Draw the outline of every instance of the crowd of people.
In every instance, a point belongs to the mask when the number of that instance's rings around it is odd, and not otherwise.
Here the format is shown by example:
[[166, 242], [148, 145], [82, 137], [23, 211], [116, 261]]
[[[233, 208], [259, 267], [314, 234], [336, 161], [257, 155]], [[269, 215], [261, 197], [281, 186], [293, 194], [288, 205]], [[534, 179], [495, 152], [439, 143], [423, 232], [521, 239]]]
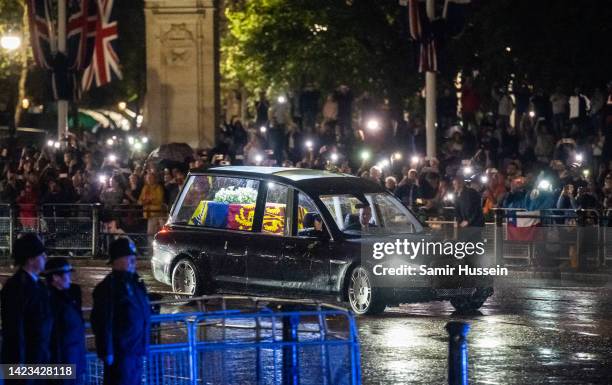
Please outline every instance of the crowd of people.
[[[244, 125], [237, 117], [221, 126], [215, 147], [196, 150], [184, 163], [147, 160], [148, 149], [135, 149], [128, 134], [111, 131], [70, 135], [65, 141], [41, 146], [22, 146], [8, 142], [0, 152], [0, 202], [15, 205], [19, 210], [20, 223], [25, 228], [35, 227], [38, 209], [45, 204], [100, 203], [106, 207], [141, 205], [147, 233], [152, 234], [158, 230], [189, 171], [222, 165], [273, 165], [335, 170], [374, 180], [393, 192], [407, 205], [432, 212], [453, 204], [454, 193], [451, 180], [460, 173], [482, 196], [484, 214], [488, 215], [494, 207], [526, 208], [612, 209], [612, 83], [608, 84], [607, 93], [595, 88], [588, 98], [578, 87], [566, 95], [558, 88], [549, 95], [522, 84], [512, 92], [495, 84], [487, 94], [468, 77], [459, 92], [451, 87], [444, 88], [438, 97], [437, 158], [425, 157], [426, 133], [419, 97], [402, 114], [392, 113], [386, 101], [379, 102], [367, 93], [355, 98], [349, 86], [342, 86], [324, 99], [314, 87], [308, 87], [295, 97], [281, 95], [271, 102], [263, 92], [253, 107], [253, 119]], [[115, 214], [105, 219], [112, 232], [121, 232], [122, 223]], [[539, 190], [550, 199], [532, 199], [531, 190]]]
[[[128, 212], [126, 207], [138, 208], [140, 217], [145, 219], [147, 233], [154, 234], [165, 220], [168, 208], [172, 203], [186, 177], [187, 167], [177, 163], [164, 168], [158, 161], [147, 162], [147, 151], [135, 151], [129, 143], [132, 138], [126, 135], [110, 132], [97, 136], [89, 134], [78, 135], [72, 134], [62, 143], [50, 141], [47, 146], [7, 146], [1, 151], [0, 166], [4, 171], [0, 186], [0, 203], [15, 205], [18, 210], [19, 223], [25, 230], [36, 229], [38, 214], [52, 212], [44, 207], [59, 207], [70, 204], [99, 204], [108, 209], [103, 220], [109, 232], [122, 233], [120, 217], [133, 218], [134, 212]], [[120, 208], [124, 211], [113, 212], [113, 208]]]
[[[426, 158], [426, 134], [420, 94], [401, 116], [392, 113], [386, 101], [378, 103], [367, 92], [355, 99], [347, 86], [342, 86], [328, 96], [320, 108], [317, 103], [320, 96], [309, 88], [291, 99], [282, 95], [270, 102], [262, 92], [254, 107], [254, 120], [245, 126], [235, 117], [224, 126], [218, 145], [210, 151], [212, 164], [240, 164], [277, 165], [335, 170], [375, 180], [397, 195], [409, 206], [435, 212], [445, 206], [452, 206], [454, 197], [452, 179], [459, 174], [482, 194], [483, 214], [490, 215], [495, 207], [534, 209], [554, 208], [573, 209], [585, 208], [603, 210], [612, 208], [612, 82], [607, 85], [607, 92], [595, 88], [587, 97], [578, 86], [567, 94], [557, 87], [550, 94], [522, 83], [512, 91], [494, 84], [487, 93], [472, 79], [466, 78], [459, 90], [449, 87], [443, 89], [437, 101], [438, 120], [436, 126], [437, 158]], [[535, 200], [533, 192], [542, 196]]]

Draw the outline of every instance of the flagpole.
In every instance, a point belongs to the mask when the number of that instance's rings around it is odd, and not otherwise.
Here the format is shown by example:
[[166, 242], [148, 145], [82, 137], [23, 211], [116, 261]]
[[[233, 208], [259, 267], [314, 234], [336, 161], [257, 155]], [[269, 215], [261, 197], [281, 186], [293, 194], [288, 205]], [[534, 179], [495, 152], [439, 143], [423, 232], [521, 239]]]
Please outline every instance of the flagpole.
[[[66, 0], [58, 0], [58, 24], [57, 28], [58, 34], [58, 52], [62, 54], [66, 55], [67, 51], [67, 13]], [[57, 103], [58, 123], [58, 140], [62, 140], [67, 134], [68, 128], [67, 124], [68, 112], [68, 100], [58, 99]]]
[[[436, 92], [436, 71], [427, 70], [425, 78], [426, 114], [426, 153], [428, 158], [432, 158], [436, 156], [436, 129], [435, 125], [436, 121], [436, 101], [437, 97]], [[426, 0], [426, 10], [428, 18], [432, 21], [435, 17], [435, 0]], [[432, 67], [430, 62], [430, 68]]]

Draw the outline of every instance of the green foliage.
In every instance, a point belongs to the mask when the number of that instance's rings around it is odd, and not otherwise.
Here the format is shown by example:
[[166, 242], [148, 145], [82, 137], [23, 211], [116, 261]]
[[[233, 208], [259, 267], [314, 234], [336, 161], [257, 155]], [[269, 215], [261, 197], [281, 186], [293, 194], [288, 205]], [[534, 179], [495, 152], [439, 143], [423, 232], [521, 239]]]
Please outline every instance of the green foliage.
[[414, 86], [415, 70], [409, 55], [409, 43], [400, 36], [398, 21], [399, 8], [395, 0], [376, 1], [278, 0], [250, 0], [227, 9], [228, 31], [222, 41], [222, 75], [227, 82], [245, 85], [251, 92], [260, 89], [295, 89], [310, 82], [318, 84], [325, 92], [344, 82], [357, 90], [369, 89], [394, 100]]
[[[22, 21], [24, 2], [23, 0], [0, 0], [0, 37], [10, 32], [13, 33], [20, 33], [22, 30]], [[0, 91], [3, 95], [10, 88], [16, 87], [17, 82], [20, 69], [20, 54], [19, 50], [8, 52], [0, 48], [0, 81], [3, 85], [4, 90]], [[0, 97], [5, 96], [0, 94]]]
[[[423, 85], [423, 77], [417, 72], [411, 43], [400, 33], [398, 0], [247, 0], [237, 1], [225, 11], [229, 27], [222, 40], [221, 68], [224, 81], [231, 85], [243, 85], [250, 91], [296, 89], [309, 82], [317, 82], [323, 91], [328, 91], [341, 83], [347, 83], [357, 91], [368, 90], [375, 95], [389, 98], [393, 106], [408, 98]], [[479, 83], [490, 87], [493, 83], [506, 84], [511, 78], [516, 82], [523, 81], [549, 91], [561, 85], [568, 91], [578, 84], [589, 89], [610, 80], [609, 70], [612, 66], [609, 38], [612, 33], [612, 7], [604, 0], [583, 1], [555, 0], [473, 0], [464, 34], [439, 43], [440, 84], [450, 84], [459, 69], [469, 74], [478, 69]]]

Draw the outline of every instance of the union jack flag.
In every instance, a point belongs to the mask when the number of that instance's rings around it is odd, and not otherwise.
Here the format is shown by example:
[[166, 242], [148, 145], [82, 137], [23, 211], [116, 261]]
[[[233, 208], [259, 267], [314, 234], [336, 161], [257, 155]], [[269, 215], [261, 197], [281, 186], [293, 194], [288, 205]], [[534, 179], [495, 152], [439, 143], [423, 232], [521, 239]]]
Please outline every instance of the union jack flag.
[[86, 69], [90, 64], [94, 47], [97, 21], [98, 18], [96, 0], [70, 0], [68, 4], [67, 40], [68, 66], [71, 71], [81, 71]]
[[400, 0], [400, 5], [407, 7], [408, 27], [410, 38], [418, 45], [419, 53], [419, 72], [438, 71], [438, 48], [443, 47], [445, 41], [460, 34], [463, 30], [468, 6], [472, 0], [445, 0], [442, 17], [436, 17], [436, 15], [427, 15], [426, 4], [424, 0]]
[[113, 75], [122, 80], [122, 74], [119, 63], [119, 59], [115, 47], [117, 43], [118, 33], [117, 22], [113, 16], [113, 6], [114, 0], [96, 0], [99, 16], [96, 23], [95, 42], [92, 61], [88, 67], [84, 70], [82, 81], [82, 90], [88, 90], [94, 82], [98, 87], [108, 83], [113, 79]]
[[52, 70], [53, 66], [54, 56], [57, 50], [57, 34], [56, 36], [51, 10], [52, 10], [50, 1], [46, 0], [28, 0], [28, 13], [29, 19], [31, 44], [35, 61], [38, 66], [44, 69]]
[[49, 71], [51, 82], [51, 88], [56, 99], [77, 99], [79, 92], [77, 77], [78, 72], [84, 70], [89, 64], [93, 50], [94, 38], [97, 15], [97, 8], [94, 0], [69, 0], [67, 5], [66, 44], [66, 52], [62, 53], [58, 51], [57, 18], [57, 7], [52, 0], [28, 0], [28, 13], [30, 25], [30, 33], [33, 55], [38, 66]]
[[419, 72], [424, 72], [431, 71], [436, 72], [438, 68], [437, 63], [437, 57], [436, 46], [430, 20], [425, 11], [425, 3], [417, 0], [408, 0], [409, 31], [411, 38], [419, 44]]

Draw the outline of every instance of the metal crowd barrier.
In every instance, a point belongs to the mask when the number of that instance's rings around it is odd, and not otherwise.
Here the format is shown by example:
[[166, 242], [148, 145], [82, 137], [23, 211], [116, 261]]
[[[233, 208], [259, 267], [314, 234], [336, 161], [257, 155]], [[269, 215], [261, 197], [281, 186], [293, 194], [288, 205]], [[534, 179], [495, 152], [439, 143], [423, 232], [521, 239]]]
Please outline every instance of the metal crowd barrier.
[[[612, 210], [607, 210], [603, 216], [596, 210], [550, 209], [539, 210], [535, 213], [520, 209], [497, 208], [495, 212], [495, 221], [486, 223], [483, 233], [486, 251], [495, 255], [498, 263], [508, 266], [530, 266], [538, 264], [565, 265], [580, 269], [591, 267], [604, 267], [612, 265]], [[454, 239], [458, 236], [456, 220], [445, 220], [426, 220], [430, 227], [441, 234], [446, 239]], [[523, 227], [516, 221], [530, 221], [534, 222]]]
[[[148, 220], [158, 222], [158, 229], [167, 218], [167, 210], [145, 210], [139, 205], [128, 205], [106, 206], [99, 204], [45, 204], [41, 205], [21, 204], [14, 205], [6, 204], [0, 204], [0, 255], [7, 256], [11, 254], [13, 241], [17, 234], [24, 232], [36, 232], [44, 236], [49, 255], [61, 255], [84, 256], [88, 257], [101, 255], [105, 253], [111, 240], [120, 235], [126, 235], [133, 239], [142, 257], [150, 256], [152, 251], [151, 247], [154, 233], [148, 233]], [[145, 218], [145, 214], [152, 219]]]
[[[201, 304], [221, 297], [209, 296], [189, 300], [199, 304], [197, 312], [152, 315], [152, 336], [149, 354], [144, 360], [143, 384], [326, 384], [361, 384], [359, 347], [355, 319], [350, 312], [339, 307], [317, 304], [310, 301], [293, 301], [235, 296], [223, 298], [218, 310]], [[91, 351], [87, 356], [87, 371], [86, 384], [91, 385], [101, 385], [103, 381], [103, 364]], [[238, 310], [227, 309], [227, 298], [255, 302], [255, 308]], [[182, 301], [176, 300], [156, 302], [165, 305]], [[89, 349], [93, 351], [93, 345], [88, 338]], [[269, 304], [262, 307], [256, 302]]]

